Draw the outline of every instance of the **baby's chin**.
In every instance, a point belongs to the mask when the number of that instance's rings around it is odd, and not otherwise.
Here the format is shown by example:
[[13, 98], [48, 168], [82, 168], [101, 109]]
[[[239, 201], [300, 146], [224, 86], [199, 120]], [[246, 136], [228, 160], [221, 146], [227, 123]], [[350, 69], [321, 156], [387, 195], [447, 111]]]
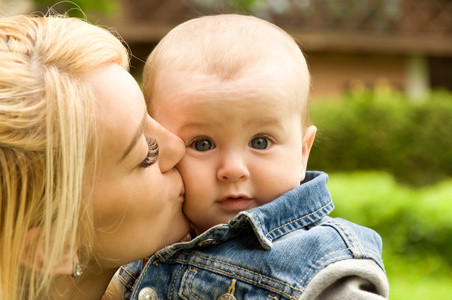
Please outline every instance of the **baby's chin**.
[[[194, 232], [198, 235], [203, 233], [211, 228], [221, 224], [228, 224], [229, 221], [237, 215], [237, 213], [233, 212], [228, 213], [220, 210], [216, 210], [215, 212], [207, 213], [201, 213], [198, 211], [196, 212], [184, 203], [183, 207], [183, 211], [185, 215], [191, 223], [192, 232]], [[216, 216], [213, 218], [207, 216]]]
[[196, 225], [192, 223], [192, 228], [196, 235], [199, 235], [205, 232], [218, 225], [227, 225], [231, 218], [226, 218], [228, 219], [219, 220], [216, 222], [212, 223], [200, 224]]
[[216, 226], [217, 225], [222, 224], [224, 223], [215, 223], [217, 224], [207, 225], [209, 224], [194, 226], [196, 225], [193, 225], [193, 229], [196, 235], [199, 235], [203, 233]]

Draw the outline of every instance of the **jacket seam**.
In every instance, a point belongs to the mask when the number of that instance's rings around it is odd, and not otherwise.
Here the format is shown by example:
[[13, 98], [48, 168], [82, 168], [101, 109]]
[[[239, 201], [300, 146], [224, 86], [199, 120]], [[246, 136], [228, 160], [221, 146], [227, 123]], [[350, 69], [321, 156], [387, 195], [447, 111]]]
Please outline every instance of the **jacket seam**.
[[175, 276], [174, 277], [174, 281], [173, 279], [170, 291], [170, 300], [172, 299], [173, 289], [174, 291], [174, 286], [176, 285], [176, 281], [178, 277], [178, 275], [183, 267], [184, 266], [181, 266], [178, 271], [177, 271]]
[[340, 236], [350, 244], [351, 244], [351, 247], [349, 247], [350, 251], [351, 251], [354, 258], [360, 258], [365, 257], [366, 252], [359, 241], [358, 240], [354, 232], [343, 222], [339, 220], [333, 220], [335, 219], [331, 220], [327, 223], [325, 225], [333, 227], [335, 230], [340, 231]]
[[[313, 275], [312, 275], [308, 277], [312, 270], [316, 269], [319, 270], [323, 269], [325, 265], [329, 265], [332, 261], [339, 261], [347, 259], [351, 259], [355, 257], [352, 255], [346, 254], [338, 256], [335, 256], [322, 263], [318, 263], [321, 261], [325, 258], [331, 255], [333, 255], [337, 253], [345, 251], [349, 251], [353, 253], [352, 249], [348, 247], [343, 249], [331, 252], [330, 252], [317, 260], [309, 270], [307, 271], [305, 276], [300, 280], [298, 284], [302, 286], [302, 282], [306, 282], [307, 283], [317, 274], [315, 271]], [[365, 256], [363, 255], [362, 259], [370, 259], [375, 260], [369, 255], [370, 256]], [[369, 251], [374, 254], [378, 254], [371, 249], [365, 248], [362, 248]], [[365, 251], [362, 253], [366, 253]]]
[[[128, 287], [128, 288], [132, 289], [133, 287], [133, 285], [129, 283], [129, 279], [128, 281], [120, 272], [118, 275], [118, 277], [122, 283]], [[134, 283], [136, 282], [137, 278], [130, 273], [126, 268], [122, 267], [121, 266], [121, 270], [125, 272], [133, 279]]]
[[312, 216], [312, 215], [317, 213], [321, 210], [322, 210], [331, 204], [333, 204], [332, 203], [331, 199], [329, 202], [320, 208], [313, 212], [307, 215], [305, 215], [296, 219], [279, 226], [273, 229], [266, 234], [266, 237], [274, 231], [290, 224], [298, 221], [305, 218]]
[[[216, 267], [206, 265], [198, 262], [181, 259], [166, 260], [168, 261], [175, 262], [181, 262], [186, 263], [197, 266], [197, 267], [210, 269], [218, 272], [229, 275], [232, 277], [236, 277], [242, 279], [243, 281], [247, 281], [267, 288], [271, 290], [282, 294], [292, 299], [296, 299], [296, 297], [292, 296], [281, 290], [272, 286], [258, 282], [249, 278], [244, 277], [228, 271], [216, 268]], [[299, 292], [303, 293], [304, 290], [296, 287], [294, 287], [287, 283], [264, 275], [247, 269], [220, 261], [215, 261], [223, 263], [226, 265], [237, 268], [268, 279], [279, 283], [285, 286], [288, 286], [293, 289]], [[211, 259], [206, 257], [198, 256], [210, 261], [214, 261]]]

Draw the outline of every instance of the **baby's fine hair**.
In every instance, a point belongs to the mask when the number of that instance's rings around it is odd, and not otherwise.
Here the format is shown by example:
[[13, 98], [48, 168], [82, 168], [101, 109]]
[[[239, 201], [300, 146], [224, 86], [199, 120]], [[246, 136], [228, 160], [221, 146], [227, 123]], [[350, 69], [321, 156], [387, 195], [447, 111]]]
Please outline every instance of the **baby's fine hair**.
[[165, 36], [151, 53], [146, 63], [143, 74], [143, 86], [146, 101], [150, 112], [154, 110], [153, 95], [154, 85], [159, 72], [176, 70], [201, 72], [205, 74], [217, 76], [221, 80], [235, 79], [250, 69], [259, 69], [264, 64], [276, 64], [294, 85], [289, 86], [296, 90], [296, 100], [300, 105], [304, 120], [309, 123], [307, 101], [310, 85], [310, 76], [304, 56], [295, 40], [287, 33], [276, 25], [253, 16], [228, 14], [199, 17], [188, 21], [177, 26]]
[[[85, 258], [90, 256], [94, 227], [89, 215], [87, 194], [81, 195], [86, 183], [86, 168], [94, 162], [96, 155], [96, 126], [95, 117], [96, 99], [86, 74], [95, 68], [107, 63], [116, 63], [128, 70], [128, 52], [117, 37], [108, 31], [78, 19], [57, 15], [46, 16], [17, 16], [0, 18], [0, 248], [0, 299], [47, 299], [53, 276], [53, 272], [69, 249], [78, 249]], [[26, 268], [21, 263], [25, 256], [27, 261]]]

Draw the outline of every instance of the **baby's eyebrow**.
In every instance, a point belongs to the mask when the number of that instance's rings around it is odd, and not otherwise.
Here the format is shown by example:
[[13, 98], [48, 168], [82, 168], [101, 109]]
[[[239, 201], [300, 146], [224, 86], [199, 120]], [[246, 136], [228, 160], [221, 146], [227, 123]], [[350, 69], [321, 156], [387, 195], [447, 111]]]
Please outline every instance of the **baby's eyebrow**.
[[[216, 125], [215, 122], [209, 121], [194, 121], [185, 124], [180, 128], [183, 130], [204, 129], [203, 128], [214, 126]], [[219, 121], [218, 124], [221, 124]]]
[[[277, 118], [267, 117], [269, 118], [258, 118], [249, 120], [245, 122], [245, 126], [254, 127], [254, 128], [267, 127], [273, 126], [274, 127], [282, 128], [282, 121]], [[208, 121], [201, 121], [197, 120], [197, 121], [190, 122], [185, 124], [181, 127], [181, 130], [194, 130], [199, 129], [212, 128], [217, 126], [220, 127], [224, 125], [222, 122]]]
[[273, 126], [282, 127], [282, 121], [277, 118], [263, 118], [261, 119], [252, 119], [245, 123], [247, 125], [245, 126], [256, 127], [266, 127]]

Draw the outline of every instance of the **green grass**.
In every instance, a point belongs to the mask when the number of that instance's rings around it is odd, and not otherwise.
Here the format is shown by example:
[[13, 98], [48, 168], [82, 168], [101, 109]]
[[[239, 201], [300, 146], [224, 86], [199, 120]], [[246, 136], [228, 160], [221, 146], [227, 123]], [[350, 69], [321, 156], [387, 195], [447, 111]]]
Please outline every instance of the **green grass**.
[[359, 224], [375, 229], [382, 237], [384, 245], [383, 257], [390, 285], [390, 300], [444, 299], [452, 295], [452, 228], [452, 180], [447, 180], [433, 186], [416, 189], [400, 185], [389, 174], [374, 172], [358, 172], [356, 173], [346, 173], [330, 174], [329, 188], [336, 206], [332, 216], [339, 216]]

